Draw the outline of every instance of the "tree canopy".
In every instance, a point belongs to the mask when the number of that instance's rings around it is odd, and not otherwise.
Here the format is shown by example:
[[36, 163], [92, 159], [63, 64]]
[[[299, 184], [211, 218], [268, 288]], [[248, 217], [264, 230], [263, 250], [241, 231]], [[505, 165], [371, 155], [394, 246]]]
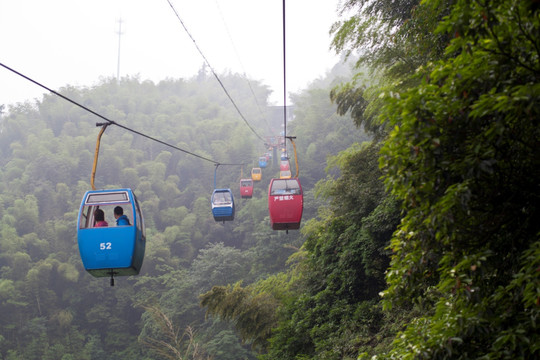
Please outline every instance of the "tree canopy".
[[[217, 223], [212, 217], [210, 207], [215, 165], [112, 125], [103, 134], [95, 182], [97, 188], [132, 187], [141, 203], [147, 230], [147, 248], [140, 276], [118, 278], [114, 287], [85, 273], [77, 249], [76, 232], [77, 214], [82, 195], [88, 190], [98, 131], [94, 116], [53, 95], [46, 95], [40, 101], [5, 106], [0, 119], [0, 347], [0, 358], [19, 359], [71, 358], [84, 359], [146, 359], [181, 354], [194, 357], [193, 346], [197, 345], [200, 353], [215, 359], [255, 359], [255, 352], [242, 342], [230, 323], [206, 317], [197, 296], [217, 285], [223, 286], [240, 281], [247, 285], [282, 271], [288, 258], [302, 242], [300, 232], [283, 233], [272, 231], [269, 225], [266, 191], [270, 178], [277, 175], [279, 167], [270, 166], [263, 171], [263, 181], [255, 187], [254, 198], [247, 200], [237, 197], [237, 215], [231, 224]], [[224, 163], [241, 163], [245, 166], [219, 166], [218, 184], [238, 192], [241, 173], [247, 174], [268, 147], [248, 129], [212, 78], [172, 79], [156, 83], [128, 77], [120, 79], [106, 79], [92, 88], [65, 87], [59, 90], [62, 94], [123, 125], [176, 146]], [[313, 198], [312, 189], [326, 163], [324, 155], [346, 149], [355, 137], [366, 136], [349, 121], [340, 120], [338, 126], [328, 127], [331, 138], [320, 137], [316, 128], [326, 116], [334, 114], [335, 105], [320, 95], [335, 75], [329, 74], [327, 79], [298, 94], [300, 115], [294, 120], [307, 138], [298, 144], [302, 173], [306, 178], [306, 199]], [[252, 125], [263, 134], [274, 135], [268, 129], [273, 120], [271, 107], [261, 109], [254, 101], [252, 92], [245, 90], [246, 78], [229, 73], [221, 78]], [[269, 91], [262, 84], [252, 83], [254, 92], [266, 100]], [[304, 156], [308, 145], [315, 142], [323, 149]], [[331, 139], [338, 134], [348, 134], [347, 138], [336, 146]], [[305, 221], [316, 210], [306, 207]], [[171, 337], [171, 330], [187, 336]], [[172, 346], [170, 353], [156, 346]]]

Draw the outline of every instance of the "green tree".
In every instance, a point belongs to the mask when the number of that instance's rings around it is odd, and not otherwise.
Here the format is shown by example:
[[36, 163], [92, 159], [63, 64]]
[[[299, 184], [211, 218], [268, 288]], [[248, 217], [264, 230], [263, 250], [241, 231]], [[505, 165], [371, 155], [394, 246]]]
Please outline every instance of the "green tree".
[[174, 360], [195, 360], [210, 359], [198, 343], [196, 338], [196, 334], [192, 327], [188, 327], [181, 333], [166, 314], [158, 307], [153, 306], [145, 306], [146, 313], [151, 317], [155, 327], [153, 331], [156, 335], [149, 334], [141, 336], [139, 340], [144, 346], [149, 348], [155, 353], [167, 359]]
[[341, 116], [336, 113], [336, 106], [331, 101], [328, 95], [332, 87], [321, 82], [315, 82], [309, 89], [292, 97], [295, 104], [295, 118], [290, 127], [290, 133], [297, 137], [296, 143], [302, 186], [308, 189], [313, 187], [318, 180], [325, 177], [324, 170], [328, 163], [327, 156], [336, 154], [356, 142], [368, 140], [369, 136], [352, 122], [350, 116]]
[[191, 274], [195, 281], [200, 287], [200, 293], [208, 291], [214, 285], [224, 285], [235, 282], [243, 278], [248, 272], [249, 263], [246, 255], [239, 250], [231, 247], [224, 246], [224, 243], [216, 243], [208, 246], [207, 248], [200, 250], [200, 253], [194, 261], [191, 267]]
[[383, 101], [380, 95], [384, 88], [396, 92], [415, 85], [418, 81], [410, 75], [422, 70], [422, 66], [443, 56], [445, 47], [449, 39], [446, 33], [434, 32], [438, 22], [447, 15], [450, 3], [445, 1], [432, 2], [429, 6], [418, 0], [385, 0], [381, 1], [349, 0], [343, 3], [341, 14], [352, 14], [347, 18], [334, 24], [331, 31], [334, 35], [332, 47], [347, 58], [353, 54], [358, 57], [355, 69], [359, 71], [351, 80], [338, 85], [331, 91], [331, 99], [337, 104], [338, 114], [342, 115], [349, 112], [357, 126], [362, 126], [379, 138], [383, 138], [387, 132], [387, 123], [379, 121], [378, 117]]
[[15, 218], [15, 225], [18, 234], [22, 236], [22, 235], [34, 232], [37, 228], [39, 221], [38, 208], [37, 204], [37, 200], [34, 195], [29, 195], [22, 199], [17, 199], [14, 203], [14, 207], [11, 212]]
[[251, 343], [255, 349], [262, 351], [267, 348], [267, 341], [270, 335], [272, 329], [276, 324], [276, 318], [275, 316], [278, 303], [274, 297], [267, 293], [254, 291], [253, 287], [243, 288], [239, 282], [233, 285], [223, 286], [215, 286], [208, 292], [200, 296], [202, 306], [207, 308], [207, 314], [211, 314], [217, 318], [228, 321], [232, 321], [238, 330], [243, 341]]
[[255, 359], [251, 352], [240, 344], [237, 336], [234, 330], [226, 329], [228, 330], [220, 330], [216, 333], [211, 333], [212, 337], [205, 343], [204, 348], [211, 358], [217, 358], [225, 360], [242, 360]]
[[[539, 312], [538, 301], [540, 274], [538, 270], [540, 225], [536, 220], [540, 216], [538, 180], [540, 176], [539, 132], [540, 68], [539, 64], [540, 24], [537, 5], [530, 1], [517, 2], [501, 0], [492, 2], [458, 1], [450, 4], [451, 13], [438, 25], [438, 33], [454, 37], [446, 50], [447, 59], [430, 64], [421, 73], [429, 72], [417, 86], [397, 96], [388, 95], [384, 114], [393, 129], [382, 151], [381, 163], [386, 174], [385, 182], [394, 195], [402, 200], [407, 213], [391, 242], [393, 257], [387, 277], [389, 288], [384, 292], [385, 308], [411, 301], [424, 309], [424, 315], [417, 318], [397, 337], [392, 350], [379, 358], [412, 358], [431, 359], [454, 358], [536, 358], [539, 340], [536, 321]], [[436, 7], [443, 2], [425, 1], [426, 6]]]
[[319, 209], [319, 220], [311, 219], [304, 228], [307, 238], [303, 247], [306, 252], [300, 270], [301, 276], [296, 285], [296, 293], [285, 300], [279, 310], [279, 323], [270, 340], [270, 346], [264, 359], [289, 359], [293, 358], [338, 359], [354, 357], [363, 345], [369, 343], [378, 344], [387, 333], [382, 333], [381, 329], [384, 325], [381, 309], [378, 303], [378, 293], [385, 288], [384, 273], [389, 262], [389, 254], [385, 249], [401, 217], [398, 203], [385, 193], [378, 165], [378, 152], [380, 145], [374, 143], [361, 146], [353, 146], [329, 161], [331, 165], [339, 167], [341, 176], [337, 179], [330, 178], [318, 184], [319, 195], [330, 199], [330, 204]]

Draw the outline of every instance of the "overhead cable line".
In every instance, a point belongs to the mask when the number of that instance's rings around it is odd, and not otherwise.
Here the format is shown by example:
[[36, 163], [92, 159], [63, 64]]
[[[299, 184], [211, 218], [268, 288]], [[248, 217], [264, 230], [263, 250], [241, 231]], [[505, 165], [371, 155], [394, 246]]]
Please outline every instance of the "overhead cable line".
[[230, 95], [222, 82], [199, 47], [190, 33], [174, 7], [170, 0], [167, 0], [171, 8], [180, 22], [182, 26], [190, 38], [193, 42], [196, 48], [200, 54], [203, 58], [206, 64], [210, 69], [227, 96], [245, 123], [250, 129], [258, 138], [264, 142], [266, 140], [260, 136], [253, 128], [249, 123], [240, 110]]
[[[2, 63], [0, 63], [0, 67], [1, 66], [14, 73], [39, 86], [54, 94], [75, 105], [108, 122], [109, 125], [115, 125], [126, 130], [161, 144], [183, 152], [201, 159], [215, 164], [216, 165], [245, 165], [243, 164], [225, 164], [205, 157], [173, 145], [133, 129], [109, 119], [104, 116], [73, 100], [55, 91], [44, 85], [21, 73], [13, 69]], [[95, 124], [99, 126], [103, 124]]]
[[[287, 113], [287, 105], [286, 98], [287, 100], [286, 85], [286, 27], [285, 4], [285, 0], [283, 0], [283, 97], [284, 105], [283, 103], [284, 127], [284, 138], [287, 139], [287, 129], [286, 125]], [[285, 139], [285, 151], [287, 147]]]
[[225, 18], [217, 0], [215, 0], [215, 3], [223, 23], [233, 49], [244, 75], [251, 93], [252, 94], [258, 109], [260, 113], [263, 117], [269, 130], [272, 128], [268, 122], [266, 113], [262, 111], [259, 102], [251, 84], [251, 81], [247, 78], [245, 69], [241, 60], [238, 52], [236, 48], [230, 32], [226, 23]]

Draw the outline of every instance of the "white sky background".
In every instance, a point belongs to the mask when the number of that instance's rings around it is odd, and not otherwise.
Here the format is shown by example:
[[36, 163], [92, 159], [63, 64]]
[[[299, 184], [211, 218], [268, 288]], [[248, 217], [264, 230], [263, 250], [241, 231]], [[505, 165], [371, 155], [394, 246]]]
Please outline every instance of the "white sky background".
[[[156, 83], [167, 78], [190, 78], [198, 73], [204, 60], [166, 0], [0, 0], [0, 62], [54, 90], [67, 85], [78, 86], [96, 86], [102, 77], [117, 77], [119, 20], [122, 19], [122, 33], [120, 45], [120, 76], [139, 76], [141, 81], [151, 80]], [[268, 86], [273, 90], [271, 102], [277, 105], [283, 105], [283, 23], [282, 0], [170, 0], [199, 48], [218, 75], [226, 71], [243, 74]], [[287, 93], [296, 92], [307, 87], [310, 82], [324, 75], [340, 60], [329, 48], [330, 41], [329, 28], [338, 19], [337, 8], [340, 0], [286, 0], [286, 57]], [[41, 98], [46, 90], [0, 66], [0, 104], [6, 105]]]

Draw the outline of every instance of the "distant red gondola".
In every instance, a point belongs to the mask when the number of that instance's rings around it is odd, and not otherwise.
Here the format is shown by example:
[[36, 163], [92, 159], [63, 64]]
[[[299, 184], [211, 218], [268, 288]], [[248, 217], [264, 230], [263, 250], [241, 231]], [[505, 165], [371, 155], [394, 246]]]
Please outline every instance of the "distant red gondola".
[[245, 178], [240, 180], [240, 190], [241, 198], [252, 198], [253, 192], [253, 180], [249, 178]]

